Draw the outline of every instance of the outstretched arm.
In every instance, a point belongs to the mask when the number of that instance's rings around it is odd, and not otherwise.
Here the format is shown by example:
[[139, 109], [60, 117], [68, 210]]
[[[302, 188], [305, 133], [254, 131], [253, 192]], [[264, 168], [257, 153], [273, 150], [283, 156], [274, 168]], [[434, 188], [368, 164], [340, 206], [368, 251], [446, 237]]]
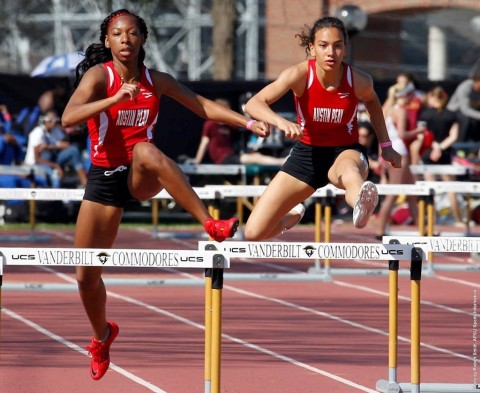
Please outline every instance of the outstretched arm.
[[291, 122], [285, 119], [273, 111], [269, 106], [285, 95], [289, 90], [293, 90], [298, 96], [299, 90], [303, 89], [305, 84], [305, 80], [307, 72], [306, 65], [301, 64], [288, 68], [282, 72], [276, 80], [265, 87], [248, 101], [245, 109], [253, 118], [261, 120], [276, 126], [279, 130], [285, 133], [285, 136], [293, 140], [301, 139], [303, 135], [301, 127], [296, 123]]
[[196, 155], [194, 160], [195, 164], [200, 164], [202, 161], [206, 153], [209, 142], [209, 138], [206, 136], [202, 136], [201, 139]]
[[384, 160], [391, 163], [394, 168], [401, 168], [401, 155], [395, 151], [389, 142], [390, 142], [381, 104], [373, 87], [373, 82], [370, 76], [355, 69], [354, 76], [355, 92], [358, 98], [363, 101], [367, 110], [368, 111], [371, 123], [374, 129], [381, 148], [381, 155]]
[[[237, 112], [218, 103], [195, 93], [168, 74], [156, 71], [152, 73], [154, 77], [155, 85], [159, 93], [166, 95], [177, 101], [184, 106], [202, 118], [213, 120], [218, 122], [246, 128], [250, 119]], [[260, 137], [268, 137], [269, 133], [269, 125], [258, 120], [251, 125], [250, 130]]]

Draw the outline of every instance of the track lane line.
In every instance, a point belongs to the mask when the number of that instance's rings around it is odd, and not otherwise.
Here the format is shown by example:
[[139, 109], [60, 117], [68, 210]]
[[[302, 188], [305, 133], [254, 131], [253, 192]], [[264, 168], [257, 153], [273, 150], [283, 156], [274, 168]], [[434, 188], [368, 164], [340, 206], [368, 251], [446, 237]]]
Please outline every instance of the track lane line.
[[[69, 348], [86, 356], [89, 357], [88, 352], [77, 345], [50, 331], [30, 320], [7, 308], [2, 308], [1, 312], [18, 321], [30, 327], [38, 332], [59, 343], [64, 345]], [[110, 368], [123, 376], [155, 393], [167, 393], [167, 392], [145, 380], [114, 364], [115, 363], [110, 363]]]

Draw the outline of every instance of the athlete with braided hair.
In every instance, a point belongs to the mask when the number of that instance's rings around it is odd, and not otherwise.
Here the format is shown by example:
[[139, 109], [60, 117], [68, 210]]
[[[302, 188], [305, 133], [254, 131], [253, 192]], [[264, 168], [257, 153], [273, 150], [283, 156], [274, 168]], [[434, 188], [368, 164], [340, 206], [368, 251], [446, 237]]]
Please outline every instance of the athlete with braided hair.
[[[124, 207], [130, 199], [148, 200], [164, 189], [183, 207], [204, 226], [207, 233], [215, 240], [222, 241], [234, 235], [238, 225], [238, 219], [214, 220], [177, 165], [154, 145], [153, 138], [159, 111], [159, 103], [161, 95], [169, 96], [203, 118], [250, 129], [259, 136], [266, 137], [270, 131], [267, 124], [250, 120], [244, 116], [221, 105], [196, 94], [180, 84], [169, 74], [150, 69], [144, 65], [145, 53], [143, 46], [148, 34], [144, 19], [124, 8], [109, 14], [101, 24], [100, 42], [91, 44], [86, 51], [84, 60], [77, 66], [75, 88], [62, 116], [63, 127], [69, 127], [87, 122], [91, 147], [90, 155], [92, 164], [88, 174], [88, 179], [76, 226], [75, 247], [84, 248], [109, 248], [113, 246], [119, 227]], [[92, 357], [90, 374], [93, 379], [98, 380], [105, 374], [110, 364], [109, 348], [119, 331], [117, 323], [106, 321], [106, 291], [101, 275], [102, 269], [98, 267], [78, 267], [76, 273], [80, 296], [93, 330], [92, 342], [88, 349]]]

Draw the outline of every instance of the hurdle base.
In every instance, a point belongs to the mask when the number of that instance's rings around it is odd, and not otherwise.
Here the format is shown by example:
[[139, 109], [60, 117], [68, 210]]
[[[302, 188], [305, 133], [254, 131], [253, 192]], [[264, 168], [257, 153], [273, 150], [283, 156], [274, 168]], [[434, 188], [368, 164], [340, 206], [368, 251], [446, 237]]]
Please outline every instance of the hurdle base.
[[412, 393], [419, 392], [444, 393], [480, 393], [480, 385], [468, 384], [439, 383], [420, 383], [420, 385], [413, 385], [414, 390], [412, 390], [412, 384], [408, 383], [398, 383], [385, 380], [378, 380], [376, 386], [377, 392], [384, 393]]
[[435, 265], [435, 270], [438, 271], [449, 271], [458, 272], [462, 271], [473, 272], [480, 272], [480, 264], [474, 265], [476, 264], [444, 264], [439, 263]]
[[47, 242], [51, 241], [52, 237], [53, 236], [47, 235], [41, 235], [33, 234], [34, 233], [27, 235], [8, 235], [0, 236], [0, 243], [3, 242], [27, 242], [40, 243]]
[[[440, 383], [420, 383], [420, 392], [445, 393], [480, 393], [480, 385], [468, 384], [441, 383]], [[415, 392], [415, 390], [412, 391], [412, 385], [407, 383], [401, 383], [400, 386], [401, 390], [399, 391], [402, 393], [406, 393]]]
[[323, 274], [318, 274], [312, 275], [308, 274], [282, 273], [274, 273], [267, 272], [263, 273], [224, 273], [225, 279], [229, 281], [292, 281], [303, 282], [332, 281], [331, 275]]
[[400, 385], [396, 382], [389, 381], [385, 380], [378, 380], [376, 384], [376, 388], [377, 392], [384, 393], [398, 393], [402, 392]]
[[191, 232], [184, 232], [186, 233], [178, 232], [158, 232], [154, 231], [151, 235], [153, 239], [208, 239], [208, 235], [207, 234]]
[[323, 281], [332, 281], [333, 279], [331, 273], [331, 269], [329, 268], [323, 268], [320, 266], [316, 265], [311, 267], [307, 269], [307, 274], [315, 276], [321, 276]]

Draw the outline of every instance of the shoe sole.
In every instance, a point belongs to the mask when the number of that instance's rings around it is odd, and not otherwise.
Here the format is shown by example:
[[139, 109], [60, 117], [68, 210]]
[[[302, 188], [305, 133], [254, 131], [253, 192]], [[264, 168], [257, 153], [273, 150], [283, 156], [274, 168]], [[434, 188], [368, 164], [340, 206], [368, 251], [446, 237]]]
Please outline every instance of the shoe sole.
[[233, 224], [231, 229], [230, 231], [230, 235], [228, 237], [230, 238], [234, 236], [238, 229], [239, 225], [239, 220], [236, 220]]
[[355, 205], [354, 212], [358, 208], [358, 215], [356, 220], [354, 216], [354, 226], [359, 229], [365, 227], [371, 214], [372, 214], [378, 203], [378, 192], [376, 186], [371, 182], [365, 182], [362, 186], [360, 193], [358, 197]]

